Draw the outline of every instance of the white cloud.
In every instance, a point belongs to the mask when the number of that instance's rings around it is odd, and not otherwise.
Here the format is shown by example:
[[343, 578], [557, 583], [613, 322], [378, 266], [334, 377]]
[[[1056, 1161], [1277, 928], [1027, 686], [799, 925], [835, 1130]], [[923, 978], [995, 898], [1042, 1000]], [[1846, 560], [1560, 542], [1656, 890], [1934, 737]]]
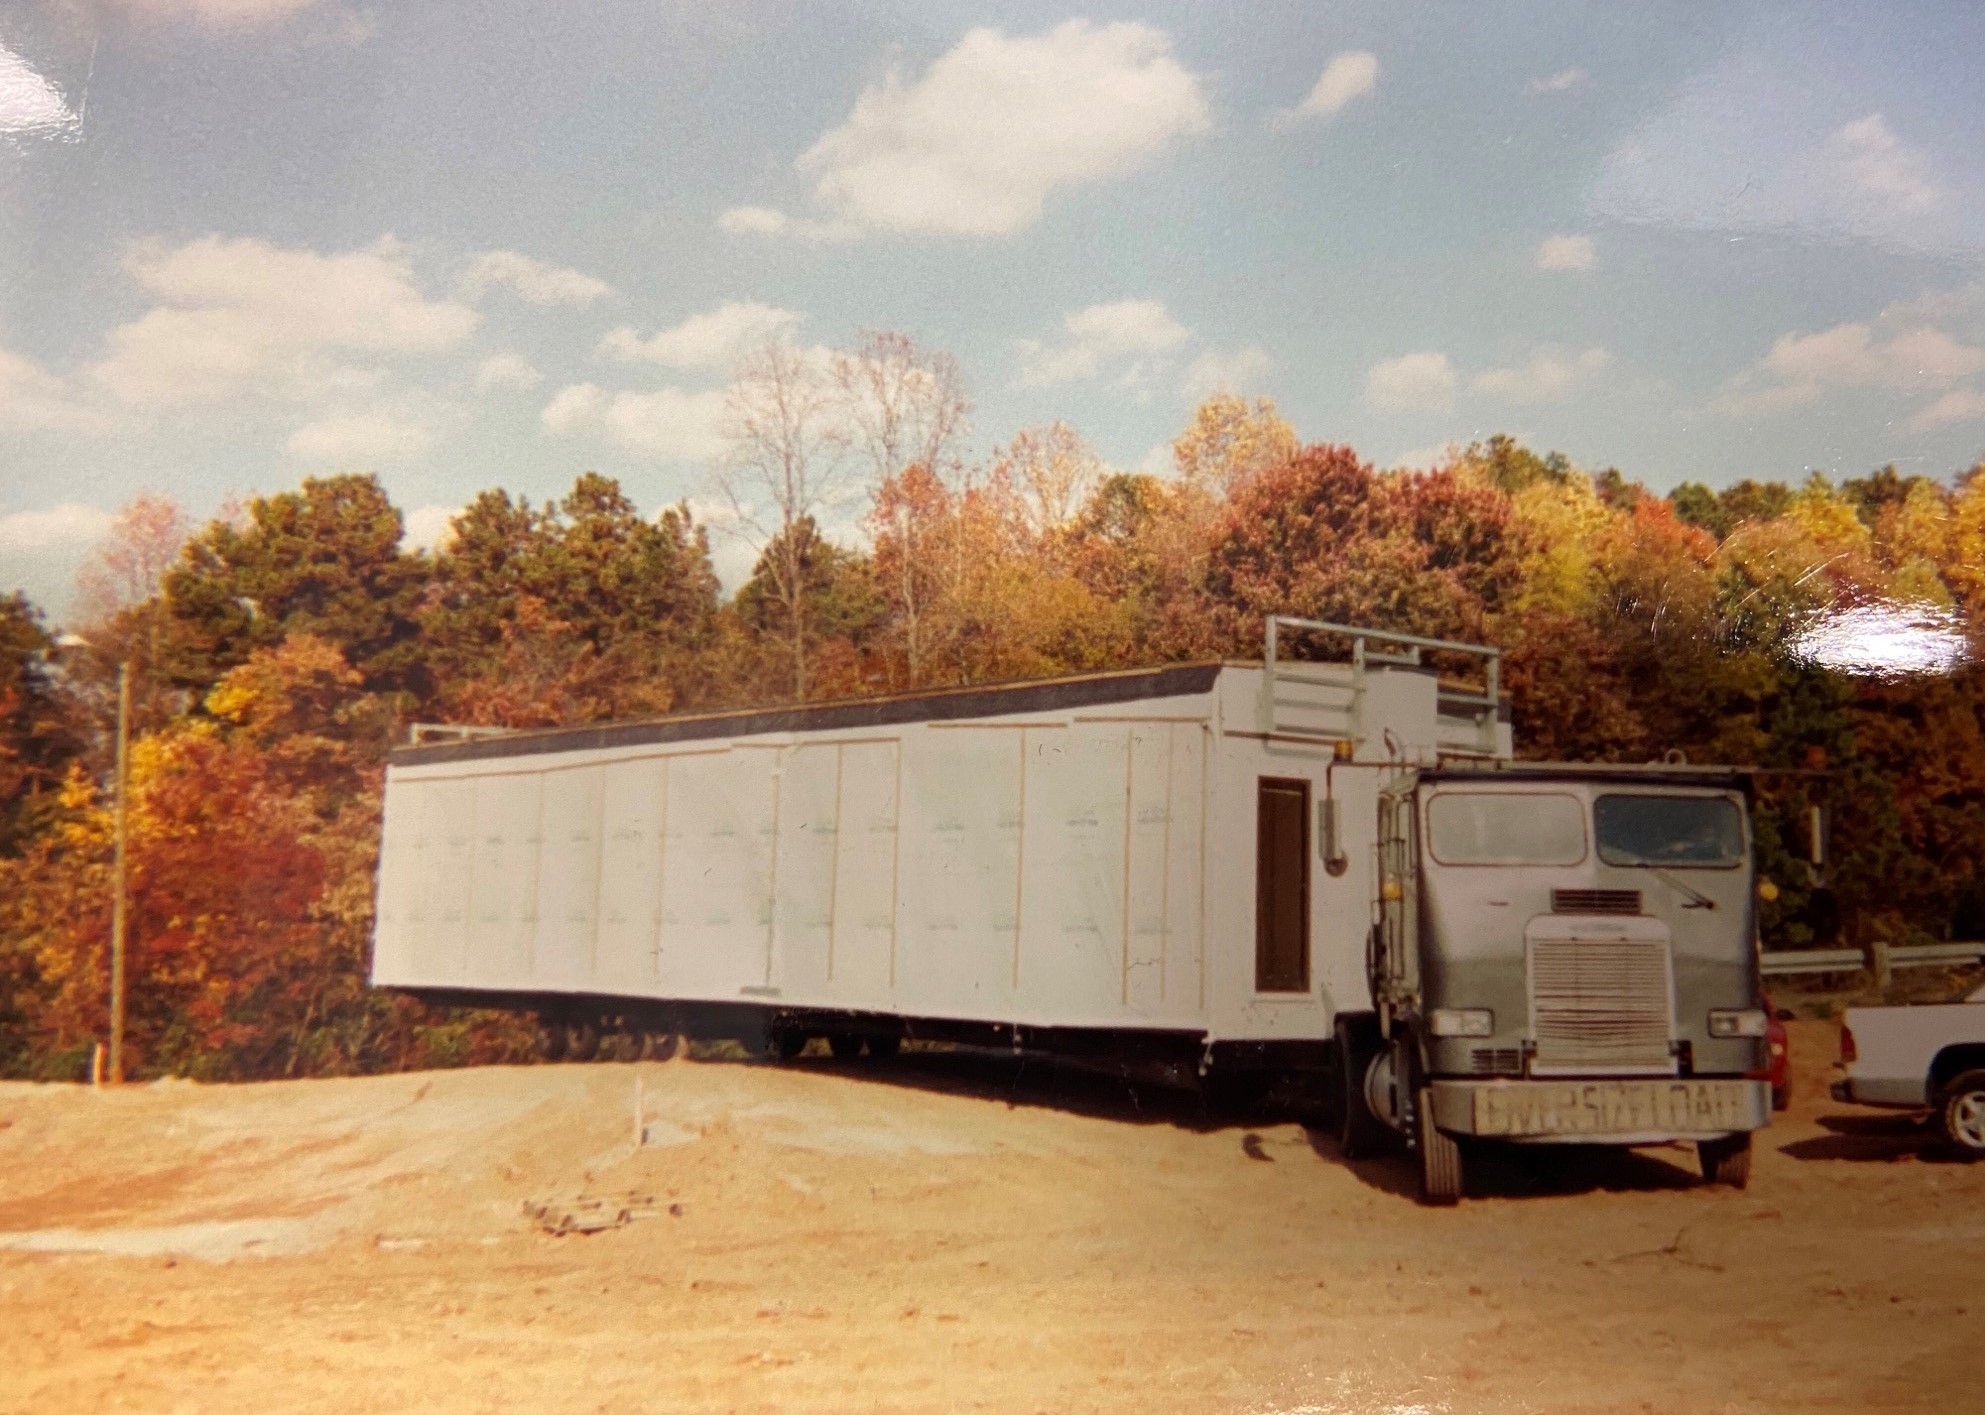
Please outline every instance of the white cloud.
[[1374, 365], [1365, 378], [1365, 399], [1372, 407], [1385, 412], [1440, 412], [1452, 407], [1458, 380], [1448, 356], [1440, 351], [1409, 354]]
[[1935, 182], [1927, 155], [1902, 143], [1888, 127], [1882, 115], [1877, 112], [1843, 126], [1829, 138], [1828, 150], [1854, 188], [1864, 195], [1917, 213], [1936, 205], [1943, 194]]
[[1574, 67], [1562, 70], [1546, 77], [1533, 78], [1526, 84], [1526, 92], [1532, 95], [1564, 93], [1583, 86], [1588, 81], [1588, 74], [1581, 68]]
[[1597, 375], [1611, 364], [1611, 356], [1604, 348], [1592, 347], [1574, 354], [1552, 349], [1539, 349], [1523, 366], [1489, 369], [1478, 375], [1471, 383], [1471, 391], [1522, 403], [1560, 401], [1569, 395], [1577, 385]]
[[511, 288], [526, 302], [538, 306], [585, 305], [614, 293], [610, 284], [575, 269], [552, 266], [513, 251], [492, 251], [476, 256], [459, 284], [462, 297], [471, 301], [478, 299], [489, 289], [500, 284]]
[[1167, 33], [1145, 25], [1075, 19], [1037, 36], [1011, 37], [991, 27], [972, 30], [913, 82], [894, 71], [862, 92], [845, 122], [824, 134], [797, 162], [798, 170], [815, 178], [814, 200], [830, 219], [806, 224], [764, 207], [735, 207], [718, 219], [725, 230], [758, 234], [847, 235], [863, 230], [976, 235], [1008, 234], [1034, 223], [1052, 190], [1134, 171], [1182, 137], [1207, 131], [1211, 119], [1200, 79], [1177, 62]]
[[1596, 263], [1596, 254], [1593, 241], [1584, 235], [1554, 235], [1543, 241], [1536, 252], [1535, 263], [1538, 270], [1583, 272], [1593, 269]]
[[4, 45], [0, 43], [0, 136], [27, 137], [58, 137], [73, 134], [81, 124], [58, 87]]
[[220, 29], [236, 28], [246, 29], [279, 22], [316, 4], [320, 0], [114, 0], [126, 11], [147, 19], [198, 22]]
[[715, 458], [725, 448], [720, 429], [725, 396], [722, 390], [691, 392], [669, 386], [646, 393], [629, 391], [610, 393], [591, 383], [567, 386], [559, 391], [541, 413], [542, 426], [553, 435], [593, 434], [623, 448], [667, 461], [706, 461]]
[[1064, 317], [1067, 341], [1055, 347], [1031, 340], [1019, 341], [1023, 357], [1021, 386], [1032, 387], [1092, 379], [1100, 375], [1105, 365], [1133, 360], [1123, 374], [1124, 382], [1140, 382], [1149, 370], [1149, 357], [1171, 351], [1186, 341], [1190, 333], [1171, 316], [1160, 300], [1128, 300], [1093, 305]]
[[484, 392], [499, 388], [529, 389], [541, 382], [541, 374], [525, 358], [514, 353], [500, 353], [484, 360], [477, 369], [474, 380], [477, 391]]
[[585, 383], [566, 386], [558, 391], [540, 414], [541, 423], [548, 432], [557, 435], [568, 434], [597, 419], [604, 412], [609, 396], [595, 384]]
[[143, 242], [126, 257], [125, 270], [162, 304], [108, 335], [109, 353], [88, 372], [98, 385], [123, 403], [158, 406], [219, 401], [252, 391], [294, 394], [330, 384], [349, 386], [366, 381], [364, 373], [344, 365], [353, 355], [396, 356], [434, 353], [457, 346], [477, 327], [477, 313], [461, 304], [430, 301], [418, 289], [407, 249], [389, 237], [366, 249], [331, 255], [275, 247], [258, 240], [206, 236], [176, 248]]
[[1922, 432], [1985, 418], [1985, 391], [1970, 389], [1958, 389], [1947, 393], [1915, 414], [1908, 423], [1911, 430]]
[[301, 460], [349, 465], [411, 459], [419, 456], [432, 444], [432, 434], [423, 425], [383, 413], [375, 412], [328, 418], [308, 423], [292, 434], [287, 443], [289, 454]]
[[74, 502], [67, 502], [43, 511], [22, 511], [0, 515], [0, 550], [12, 554], [26, 554], [92, 545], [109, 532], [116, 520], [110, 513], [97, 507]]
[[1335, 55], [1329, 60], [1317, 81], [1302, 103], [1275, 115], [1278, 126], [1314, 118], [1332, 119], [1352, 101], [1375, 91], [1379, 73], [1379, 64], [1376, 56], [1368, 51], [1346, 51]]
[[1417, 471], [1428, 471], [1450, 465], [1459, 455], [1458, 445], [1452, 441], [1441, 444], [1426, 446], [1407, 450], [1396, 455], [1387, 465]]
[[428, 504], [404, 513], [402, 549], [433, 551], [445, 550], [452, 541], [454, 533], [452, 519], [461, 513], [462, 507], [437, 504]]
[[797, 312], [755, 302], [724, 302], [712, 311], [692, 316], [644, 340], [631, 326], [613, 330], [602, 340], [600, 352], [624, 361], [651, 361], [666, 367], [685, 369], [728, 370], [751, 345], [794, 327], [805, 317]]
[[70, 384], [24, 356], [0, 348], [0, 430], [20, 432], [55, 431], [90, 431], [100, 426], [105, 419], [80, 400]]
[[[1710, 405], [1713, 410], [1734, 416], [1767, 414], [1816, 402], [1828, 389], [1881, 388], [1905, 394], [1935, 393], [1985, 370], [1985, 349], [1967, 344], [1928, 324], [1908, 325], [1884, 337], [1869, 323], [1845, 323], [1815, 334], [1781, 336], [1757, 366], [1733, 379]], [[1960, 398], [1938, 413], [1926, 407], [1911, 424], [1920, 430], [1958, 420], [1952, 413], [1965, 405]], [[1891, 328], [1896, 322], [1886, 311], [1882, 323]]]
[[862, 234], [862, 225], [841, 218], [823, 220], [789, 216], [778, 209], [760, 206], [741, 206], [727, 209], [719, 215], [717, 223], [720, 230], [733, 235], [791, 236], [814, 241], [836, 241], [849, 240]]
[[1181, 385], [1182, 391], [1189, 400], [1198, 402], [1217, 393], [1242, 393], [1263, 378], [1273, 364], [1269, 356], [1258, 344], [1233, 351], [1206, 350], [1193, 359], [1184, 372]]

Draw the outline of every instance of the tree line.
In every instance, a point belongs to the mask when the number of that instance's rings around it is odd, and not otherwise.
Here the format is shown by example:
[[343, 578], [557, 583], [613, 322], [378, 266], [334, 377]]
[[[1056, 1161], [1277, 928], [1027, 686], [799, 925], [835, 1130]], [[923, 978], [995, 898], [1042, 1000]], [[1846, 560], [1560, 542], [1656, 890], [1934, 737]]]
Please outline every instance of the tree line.
[[[0, 599], [0, 1073], [76, 1078], [104, 1033], [111, 856], [110, 735], [118, 664], [131, 671], [131, 1070], [222, 1078], [341, 1073], [521, 1057], [532, 1047], [528, 1022], [370, 993], [365, 983], [384, 758], [416, 720], [523, 727], [871, 694], [1260, 652], [1263, 617], [1279, 613], [1501, 645], [1521, 756], [1637, 763], [1665, 755], [1774, 768], [1755, 814], [1761, 869], [1781, 887], [1760, 918], [1766, 946], [1985, 936], [1985, 681], [1974, 628], [1985, 605], [1985, 466], [1943, 481], [1895, 472], [1652, 493], [1611, 468], [1592, 472], [1500, 437], [1453, 451], [1432, 470], [1378, 469], [1348, 446], [1302, 442], [1267, 399], [1210, 398], [1175, 440], [1170, 475], [1113, 471], [1064, 423], [1026, 431], [973, 464], [962, 455], [971, 403], [953, 362], [887, 333], [837, 355], [770, 343], [746, 359], [730, 392], [714, 513], [682, 504], [646, 515], [615, 480], [588, 472], [553, 502], [484, 491], [432, 551], [406, 547], [403, 517], [371, 474], [332, 475], [247, 502], [196, 528], [159, 496], [133, 501], [83, 574], [74, 645], [22, 594]], [[1811, 804], [1830, 810], [1832, 906], [1802, 864]], [[750, 576], [726, 594], [713, 563], [711, 535], [733, 532], [756, 547]]]

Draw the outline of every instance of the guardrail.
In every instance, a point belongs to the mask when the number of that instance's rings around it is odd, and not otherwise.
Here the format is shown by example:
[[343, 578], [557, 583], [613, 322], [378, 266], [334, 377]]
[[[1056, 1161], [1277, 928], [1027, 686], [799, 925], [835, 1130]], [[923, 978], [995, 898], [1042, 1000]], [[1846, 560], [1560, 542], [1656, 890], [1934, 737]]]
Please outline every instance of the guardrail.
[[1767, 951], [1762, 955], [1761, 970], [1765, 975], [1795, 975], [1868, 970], [1884, 978], [1892, 969], [1931, 966], [1960, 966], [1985, 961], [1985, 941], [1895, 947], [1879, 941], [1866, 950], [1850, 948], [1821, 950]]

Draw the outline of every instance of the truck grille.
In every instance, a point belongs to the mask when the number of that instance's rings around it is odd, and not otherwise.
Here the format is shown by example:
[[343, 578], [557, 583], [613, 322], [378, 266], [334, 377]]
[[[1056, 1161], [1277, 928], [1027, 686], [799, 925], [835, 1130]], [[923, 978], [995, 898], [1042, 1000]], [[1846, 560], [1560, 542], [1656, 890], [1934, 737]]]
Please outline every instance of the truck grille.
[[1552, 889], [1552, 913], [1559, 914], [1639, 915], [1642, 911], [1642, 896], [1639, 890], [1572, 888]]
[[1659, 939], [1533, 939], [1530, 954], [1531, 1019], [1536, 1047], [1532, 1071], [1542, 1073], [1674, 1071], [1668, 944]]

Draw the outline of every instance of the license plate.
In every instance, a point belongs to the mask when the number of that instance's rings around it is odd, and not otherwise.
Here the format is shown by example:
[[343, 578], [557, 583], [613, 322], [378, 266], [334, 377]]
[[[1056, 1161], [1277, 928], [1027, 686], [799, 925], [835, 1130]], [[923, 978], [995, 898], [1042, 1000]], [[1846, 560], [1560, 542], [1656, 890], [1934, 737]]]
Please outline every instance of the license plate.
[[1639, 1134], [1657, 1132], [1712, 1132], [1745, 1129], [1751, 1122], [1748, 1092], [1741, 1081], [1657, 1081], [1537, 1082], [1481, 1087], [1474, 1092], [1474, 1128], [1477, 1135]]

